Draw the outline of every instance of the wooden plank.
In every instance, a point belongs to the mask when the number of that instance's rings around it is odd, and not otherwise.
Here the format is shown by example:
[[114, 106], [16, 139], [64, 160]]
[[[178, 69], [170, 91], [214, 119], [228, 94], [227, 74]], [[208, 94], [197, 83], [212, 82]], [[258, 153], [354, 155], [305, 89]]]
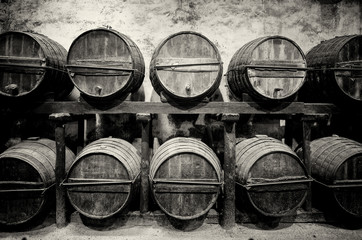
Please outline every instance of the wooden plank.
[[141, 213], [145, 213], [149, 211], [149, 179], [150, 157], [149, 151], [150, 145], [150, 122], [151, 118], [150, 114], [137, 114], [137, 121], [141, 121], [142, 127], [142, 131], [141, 154], [141, 176], [140, 174], [141, 179], [140, 192], [140, 211]]
[[[181, 105], [157, 102], [137, 102], [125, 101], [114, 107], [106, 110], [101, 110], [91, 106], [85, 102], [46, 102], [40, 103], [31, 110], [22, 109], [19, 105], [10, 110], [25, 112], [30, 112], [39, 114], [44, 113], [63, 113], [61, 112], [76, 114], [90, 114], [101, 113], [108, 114], [131, 113], [146, 113], [181, 114], [198, 114], [203, 113], [218, 114], [223, 112], [227, 113], [262, 114], [302, 114], [305, 110], [304, 103], [299, 102], [285, 103], [282, 105], [268, 108], [260, 105], [254, 102], [202, 102], [195, 106], [185, 105]], [[319, 114], [318, 109], [314, 110], [311, 106], [308, 111], [312, 114]], [[329, 105], [326, 105], [322, 110], [327, 113], [329, 112]]]
[[65, 175], [65, 128], [63, 122], [59, 121], [56, 124], [55, 132], [56, 150], [56, 162], [55, 166], [56, 182], [56, 226], [61, 229], [67, 225], [66, 212], [66, 192], [63, 186], [61, 186], [61, 182], [63, 182]]
[[59, 101], [53, 102], [29, 102], [25, 105], [18, 105], [13, 102], [4, 102], [0, 103], [1, 114], [13, 113], [30, 114], [40, 114], [63, 113], [67, 113], [76, 115], [101, 113], [106, 114], [137, 113], [141, 113], [186, 114], [218, 114], [222, 113], [241, 114], [263, 114], [278, 115], [301, 114], [319, 117], [325, 117], [330, 114], [362, 115], [362, 111], [358, 109], [352, 112], [340, 109], [336, 105], [329, 103], [314, 103], [292, 102], [286, 102], [274, 107], [268, 107], [259, 102], [201, 102], [196, 105], [180, 105], [176, 103], [158, 102], [137, 102], [125, 101], [111, 108], [102, 110], [90, 105], [82, 100], [81, 102], [71, 101], [67, 102]]
[[[310, 177], [311, 173], [311, 152], [310, 148], [311, 136], [311, 129], [312, 121], [307, 120], [303, 120], [303, 150], [304, 162], [307, 172], [307, 173]], [[309, 188], [307, 191], [307, 196], [304, 205], [305, 210], [307, 211], [311, 211], [312, 207], [312, 200], [311, 183], [309, 183]]]
[[235, 145], [236, 141], [235, 132], [235, 122], [229, 121], [224, 121], [224, 163], [223, 167], [224, 171], [224, 194], [223, 209], [221, 221], [221, 225], [226, 229], [232, 228], [235, 224]]
[[154, 184], [154, 191], [157, 193], [207, 193], [214, 194], [218, 192], [219, 186], [201, 185], [197, 185], [177, 184]]

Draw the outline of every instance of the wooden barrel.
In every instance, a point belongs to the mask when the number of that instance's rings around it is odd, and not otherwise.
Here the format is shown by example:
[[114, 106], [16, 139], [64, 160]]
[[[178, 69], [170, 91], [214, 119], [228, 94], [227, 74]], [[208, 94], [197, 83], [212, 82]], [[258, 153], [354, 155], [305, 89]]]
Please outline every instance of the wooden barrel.
[[[350, 103], [355, 104], [362, 104], [362, 35], [351, 35], [347, 36], [342, 36], [327, 40], [314, 47], [306, 54], [307, 65], [313, 69], [310, 73], [306, 91], [314, 91], [326, 96], [328, 100], [340, 104]], [[309, 95], [305, 96], [307, 101]]]
[[330, 137], [325, 137], [312, 141], [310, 145], [311, 155], [312, 176], [316, 181], [316, 182], [329, 189], [332, 190], [334, 200], [330, 199], [327, 201], [336, 201], [340, 209], [353, 216], [362, 217], [362, 157], [362, 144], [346, 138], [335, 136]]
[[104, 219], [112, 216], [124, 209], [130, 201], [135, 189], [135, 182], [137, 181], [140, 171], [140, 161], [141, 163], [140, 153], [129, 143], [122, 139], [110, 138], [101, 138], [86, 146], [77, 156], [68, 173], [64, 184], [67, 188], [67, 194], [72, 205], [81, 214], [92, 219]]
[[306, 72], [306, 60], [303, 52], [297, 44], [288, 38], [280, 36], [268, 36], [256, 39], [242, 46], [233, 56], [228, 67], [227, 81], [232, 94], [237, 99], [242, 100], [242, 94], [247, 93], [254, 99], [263, 101], [270, 100], [285, 100], [294, 95], [302, 86], [305, 80]]
[[150, 80], [156, 92], [164, 97], [174, 101], [181, 102], [200, 101], [211, 97], [214, 92], [218, 89], [221, 80], [223, 69], [220, 55], [215, 45], [208, 39], [199, 33], [187, 31], [183, 31], [171, 35], [161, 42], [155, 50], [150, 63]]
[[278, 217], [292, 214], [304, 201], [306, 197], [309, 181], [305, 167], [299, 158], [289, 147], [278, 140], [265, 136], [257, 136], [237, 143], [236, 148], [236, 181], [237, 185], [242, 187], [241, 194], [245, 194], [248, 200], [257, 211], [266, 216]]
[[144, 77], [144, 59], [137, 45], [127, 36], [111, 29], [99, 28], [84, 32], [74, 40], [70, 47], [67, 59], [67, 68], [70, 78], [81, 93], [83, 98], [91, 102], [105, 102], [115, 100], [119, 98], [124, 99], [130, 92], [136, 92], [142, 84]]
[[150, 174], [149, 174], [153, 196], [159, 207], [168, 215], [179, 220], [192, 220], [207, 214], [216, 201], [218, 196], [221, 183], [221, 167], [218, 159], [214, 152], [204, 143], [196, 139], [179, 137], [167, 141], [157, 149], [150, 163]]
[[54, 98], [59, 99], [68, 96], [74, 87], [67, 74], [65, 69], [65, 65], [67, 53], [65, 49], [61, 45], [45, 36], [37, 33], [11, 31], [0, 34], [0, 96], [13, 100], [18, 98], [22, 98], [26, 96], [36, 97], [43, 97], [46, 93], [51, 92], [55, 94]]
[[[34, 219], [42, 213], [46, 206], [46, 204], [50, 198], [49, 189], [55, 185], [55, 180], [56, 143], [48, 139], [38, 139], [34, 140], [26, 140], [21, 142], [14, 146], [9, 148], [0, 155], [0, 224], [8, 226], [14, 226], [29, 222]], [[68, 168], [75, 157], [73, 153], [66, 147], [66, 168]]]

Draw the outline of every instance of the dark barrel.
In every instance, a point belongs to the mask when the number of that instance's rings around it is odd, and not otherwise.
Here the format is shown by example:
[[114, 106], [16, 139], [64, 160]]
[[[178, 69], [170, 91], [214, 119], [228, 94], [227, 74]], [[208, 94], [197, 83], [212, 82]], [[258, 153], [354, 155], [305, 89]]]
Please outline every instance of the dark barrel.
[[114, 101], [126, 98], [129, 93], [136, 92], [143, 82], [145, 69], [143, 56], [135, 43], [127, 36], [111, 29], [99, 28], [84, 32], [74, 40], [69, 50], [67, 61], [67, 69], [70, 77], [74, 84], [78, 89], [85, 100], [92, 102], [101, 102]]
[[310, 181], [304, 165], [297, 155], [286, 145], [276, 139], [265, 136], [257, 136], [237, 143], [236, 148], [236, 181], [238, 188], [242, 191], [237, 191], [237, 194], [242, 194], [243, 198], [248, 200], [257, 211], [266, 216], [278, 217], [293, 214], [298, 207], [303, 203], [306, 197], [308, 186]]
[[[362, 105], [362, 35], [350, 35], [338, 37], [324, 41], [310, 50], [306, 56], [308, 67], [313, 68], [310, 72], [306, 91], [312, 91], [324, 94], [327, 99], [337, 104], [343, 104], [348, 103]], [[308, 100], [309, 93], [304, 100]]]
[[[14, 146], [9, 148], [0, 155], [0, 224], [8, 226], [14, 225], [18, 225], [29, 222], [41, 214], [46, 208], [46, 206], [51, 197], [48, 190], [55, 185], [55, 180], [56, 142], [48, 139], [38, 139], [36, 140], [26, 140], [21, 142]], [[66, 147], [66, 169], [68, 169], [75, 157], [73, 153]]]
[[156, 150], [150, 164], [150, 174], [149, 174], [153, 197], [158, 205], [165, 213], [174, 218], [180, 220], [192, 220], [207, 214], [216, 201], [218, 196], [221, 183], [221, 167], [218, 159], [214, 152], [204, 143], [196, 139], [179, 137], [167, 141]]
[[134, 146], [122, 139], [110, 138], [101, 138], [87, 145], [77, 156], [68, 173], [64, 184], [67, 188], [67, 194], [72, 205], [81, 214], [92, 219], [104, 219], [112, 216], [124, 209], [130, 201], [136, 189], [136, 184], [140, 171], [140, 165], [141, 159], [140, 154]]
[[229, 88], [236, 99], [242, 100], [242, 94], [247, 93], [254, 99], [263, 101], [272, 100], [284, 100], [294, 95], [302, 86], [305, 80], [306, 72], [306, 60], [303, 52], [297, 44], [288, 38], [280, 36], [269, 36], [259, 38], [249, 42], [241, 47], [233, 56], [229, 64], [227, 78]]
[[158, 94], [170, 99], [181, 103], [193, 101], [201, 101], [212, 96], [219, 86], [221, 80], [223, 69], [220, 55], [215, 45], [203, 35], [199, 33], [188, 31], [183, 31], [171, 35], [161, 42], [155, 50], [150, 63], [150, 80], [155, 90]]
[[21, 98], [26, 96], [37, 97], [42, 97], [49, 92], [54, 93], [57, 100], [68, 96], [74, 87], [67, 74], [65, 67], [67, 52], [60, 44], [43, 35], [36, 33], [26, 32], [11, 31], [0, 34], [0, 95], [9, 99]]
[[362, 217], [362, 144], [346, 138], [334, 136], [317, 139], [310, 143], [311, 157], [311, 164], [312, 176], [316, 181], [320, 185], [326, 190], [327, 189], [331, 190], [332, 194], [332, 199], [325, 199], [327, 195], [323, 194], [325, 204], [331, 201], [335, 201], [340, 209], [350, 215], [358, 217]]

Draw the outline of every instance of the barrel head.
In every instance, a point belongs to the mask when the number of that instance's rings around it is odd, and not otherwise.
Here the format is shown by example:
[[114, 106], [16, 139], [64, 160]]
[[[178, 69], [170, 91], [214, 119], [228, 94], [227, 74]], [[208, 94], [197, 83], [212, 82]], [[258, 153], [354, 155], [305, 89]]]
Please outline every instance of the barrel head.
[[126, 36], [112, 30], [100, 28], [88, 31], [82, 34], [73, 41], [68, 54], [67, 63], [67, 67], [69, 75], [73, 82], [80, 92], [86, 96], [99, 99], [109, 97], [119, 92], [125, 91], [134, 77], [133, 70], [140, 61], [140, 59], [135, 59], [131, 48]]
[[[118, 184], [115, 182], [122, 180], [130, 180], [130, 177], [124, 165], [114, 157], [106, 154], [98, 153], [92, 153], [94, 154], [87, 155], [77, 160], [71, 168], [67, 176], [67, 184], [84, 184], [82, 185], [68, 186], [67, 191], [68, 196], [71, 203], [82, 215], [95, 219], [102, 219], [112, 216], [122, 210], [130, 198], [131, 187], [131, 183], [125, 184]], [[101, 183], [104, 182], [112, 182], [109, 184], [103, 184], [85, 185], [88, 183]]]
[[194, 32], [180, 32], [170, 36], [157, 47], [152, 58], [150, 69], [151, 81], [155, 89], [159, 93], [163, 92], [172, 99], [188, 101], [187, 100], [197, 99], [201, 100], [206, 97], [210, 97], [216, 90], [220, 84], [222, 71], [222, 64], [220, 56], [215, 45], [202, 35]]
[[38, 87], [44, 78], [46, 71], [45, 67], [46, 63], [45, 55], [39, 43], [33, 38], [25, 33], [17, 32], [8, 32], [0, 35], [0, 94], [7, 97], [20, 97], [28, 94]]
[[47, 196], [42, 194], [42, 191], [32, 191], [32, 189], [42, 189], [46, 185], [37, 170], [27, 162], [14, 158], [1, 158], [0, 161], [0, 225], [13, 226], [22, 224], [28, 222], [36, 217], [41, 211], [45, 203]]
[[201, 156], [190, 153], [183, 153], [175, 156], [162, 163], [155, 173], [153, 188], [154, 197], [161, 209], [166, 213], [171, 216], [181, 220], [194, 219], [203, 215], [212, 207], [215, 202], [218, 195], [219, 187], [218, 185], [197, 184], [197, 182], [209, 182], [218, 183], [217, 175], [211, 164]]

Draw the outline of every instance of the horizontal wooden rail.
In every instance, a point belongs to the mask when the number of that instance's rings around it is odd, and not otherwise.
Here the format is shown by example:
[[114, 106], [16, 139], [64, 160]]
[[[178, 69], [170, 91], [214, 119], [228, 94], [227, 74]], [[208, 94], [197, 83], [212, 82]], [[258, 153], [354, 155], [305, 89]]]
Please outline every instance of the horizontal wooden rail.
[[75, 115], [88, 114], [110, 114], [131, 113], [166, 114], [219, 114], [223, 113], [242, 114], [262, 114], [285, 115], [294, 114], [315, 115], [313, 116], [335, 114], [362, 115], [362, 109], [346, 110], [342, 110], [333, 104], [325, 103], [314, 103], [292, 102], [287, 102], [272, 106], [266, 106], [262, 103], [252, 102], [201, 102], [196, 104], [190, 103], [187, 105], [179, 105], [175, 103], [153, 102], [139, 102], [125, 101], [114, 107], [107, 109], [98, 109], [82, 101], [78, 102], [74, 101], [65, 102], [57, 101], [51, 101], [47, 102], [26, 104], [0, 103], [0, 113], [31, 113], [40, 114], [67, 113]]

